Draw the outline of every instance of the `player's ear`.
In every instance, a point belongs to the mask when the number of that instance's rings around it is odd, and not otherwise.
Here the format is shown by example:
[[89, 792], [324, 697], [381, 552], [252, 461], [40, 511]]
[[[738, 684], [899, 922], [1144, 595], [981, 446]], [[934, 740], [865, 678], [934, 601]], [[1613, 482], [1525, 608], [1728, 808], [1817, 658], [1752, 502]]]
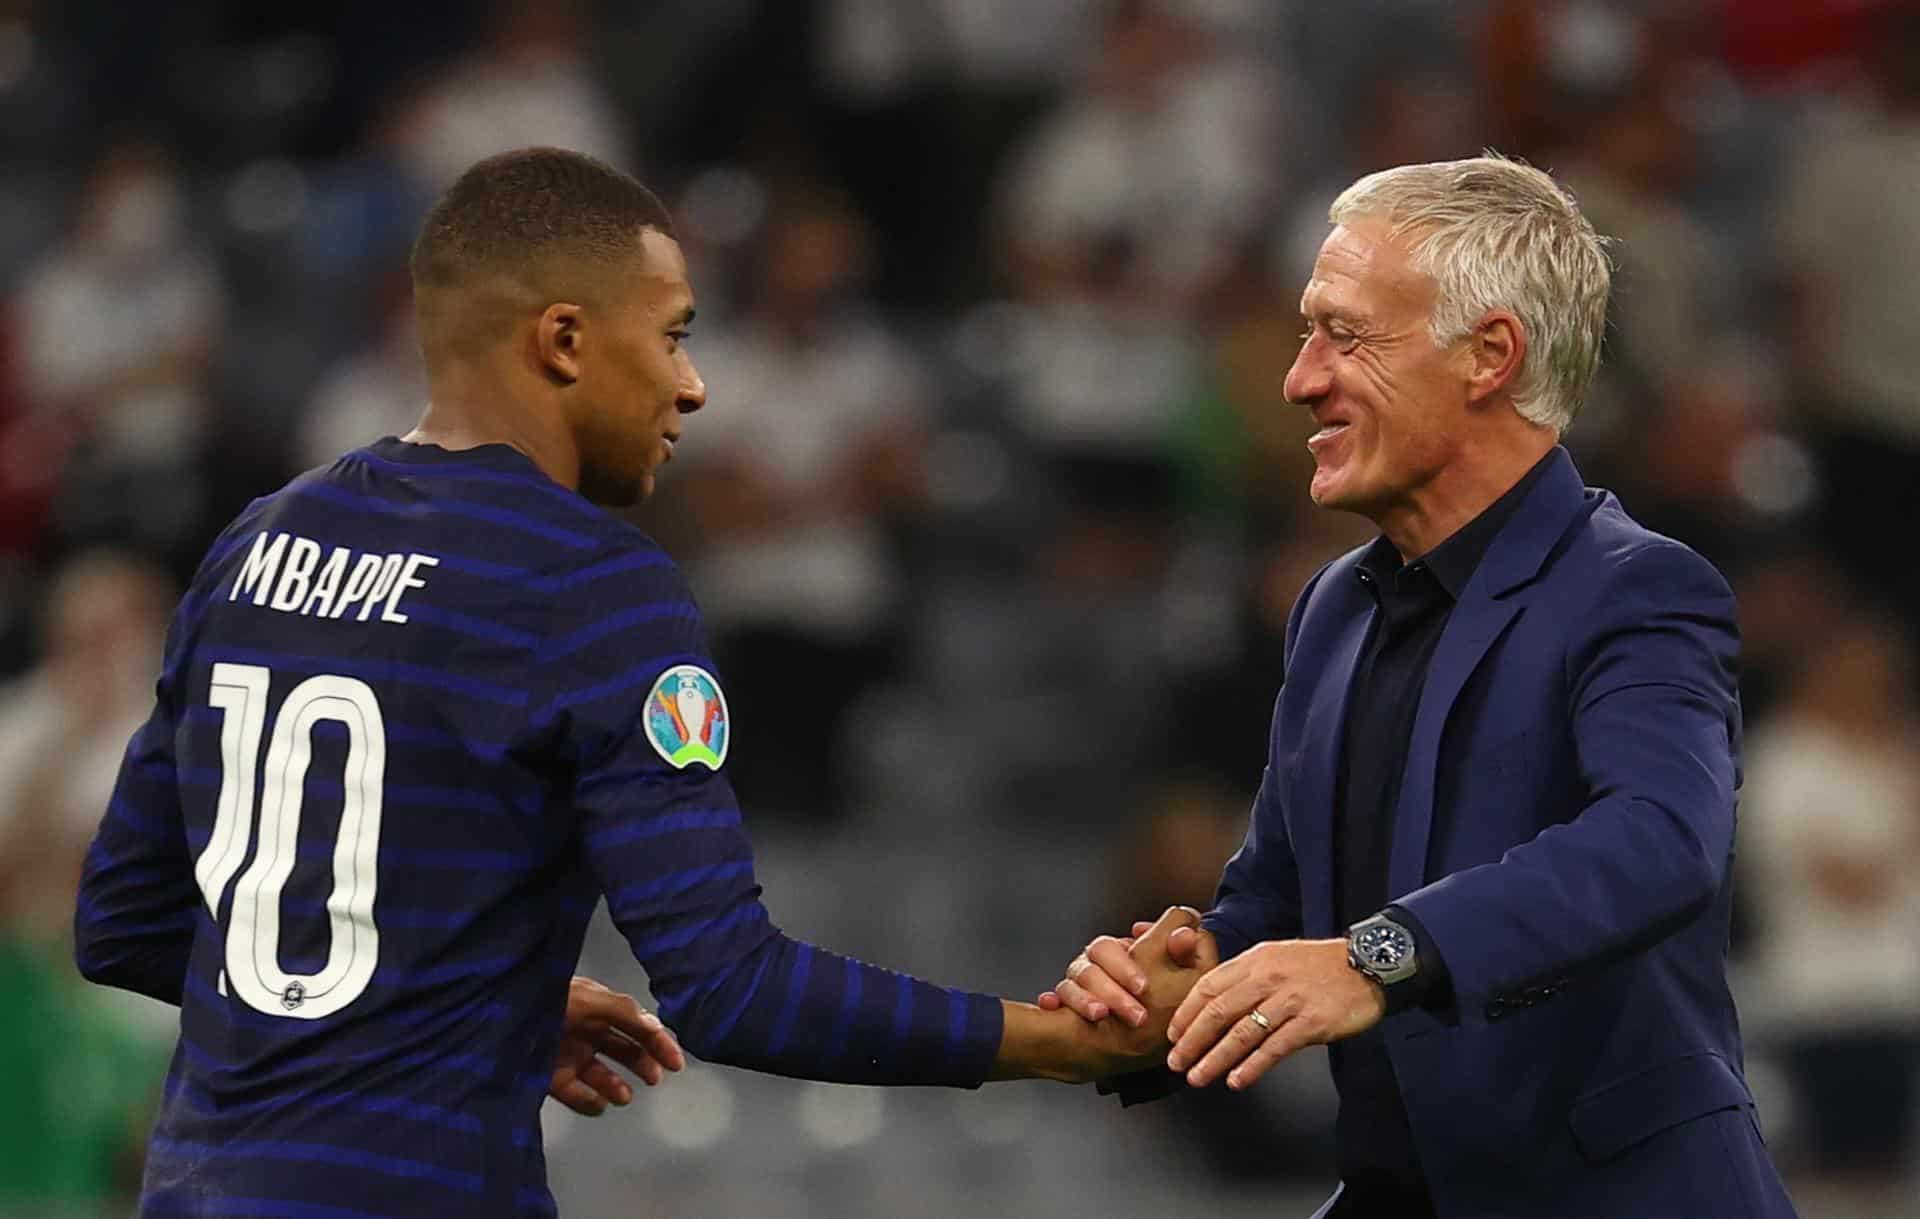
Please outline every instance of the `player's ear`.
[[578, 304], [558, 302], [548, 305], [537, 321], [534, 339], [536, 358], [541, 369], [558, 384], [571, 384], [580, 378], [580, 359], [583, 346], [582, 309]]

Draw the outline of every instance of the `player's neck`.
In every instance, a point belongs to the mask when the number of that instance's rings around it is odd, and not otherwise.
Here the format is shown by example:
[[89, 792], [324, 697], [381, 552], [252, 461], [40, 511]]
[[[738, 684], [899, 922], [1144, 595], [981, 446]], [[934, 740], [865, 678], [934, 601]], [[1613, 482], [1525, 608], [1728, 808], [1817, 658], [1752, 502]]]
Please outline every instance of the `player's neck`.
[[451, 378], [433, 384], [428, 407], [416, 427], [401, 439], [413, 443], [430, 444], [454, 451], [501, 443], [522, 453], [553, 481], [574, 491], [579, 489], [580, 461], [578, 447], [563, 422], [540, 411], [523, 409], [512, 403], [502, 405], [497, 388], [490, 392], [480, 387], [464, 387]]

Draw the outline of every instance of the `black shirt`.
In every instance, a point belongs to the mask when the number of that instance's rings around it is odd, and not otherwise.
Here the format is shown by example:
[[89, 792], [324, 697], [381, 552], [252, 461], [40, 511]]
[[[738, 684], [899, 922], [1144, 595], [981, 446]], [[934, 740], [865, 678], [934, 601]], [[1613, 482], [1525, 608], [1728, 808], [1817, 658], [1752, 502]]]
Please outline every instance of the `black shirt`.
[[[1335, 799], [1335, 904], [1343, 928], [1379, 912], [1389, 904], [1387, 887], [1394, 818], [1413, 724], [1431, 659], [1455, 604], [1494, 539], [1546, 466], [1544, 458], [1507, 493], [1425, 556], [1407, 564], [1383, 536], [1363, 556], [1354, 574], [1376, 600], [1377, 612], [1352, 679], [1341, 768]], [[1338, 1161], [1346, 1192], [1333, 1214], [1341, 1219], [1418, 1219], [1433, 1212], [1382, 1031], [1378, 1026], [1366, 1033], [1331, 1046], [1332, 1069], [1340, 1097], [1337, 1131]], [[1444, 964], [1416, 919], [1398, 906], [1389, 911], [1419, 939], [1420, 974], [1390, 994], [1390, 1012], [1414, 1002], [1443, 1007], [1451, 992]]]

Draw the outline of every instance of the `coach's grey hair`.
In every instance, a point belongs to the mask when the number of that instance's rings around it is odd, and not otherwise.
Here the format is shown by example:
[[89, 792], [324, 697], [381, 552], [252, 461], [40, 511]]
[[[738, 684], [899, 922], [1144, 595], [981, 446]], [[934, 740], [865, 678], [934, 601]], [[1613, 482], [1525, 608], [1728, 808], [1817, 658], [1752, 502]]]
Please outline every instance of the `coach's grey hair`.
[[1413, 266], [1434, 278], [1438, 292], [1429, 327], [1435, 344], [1443, 346], [1466, 336], [1489, 309], [1510, 310], [1523, 325], [1529, 344], [1512, 388], [1515, 408], [1524, 418], [1564, 433], [1580, 410], [1597, 368], [1605, 327], [1612, 269], [1602, 239], [1568, 193], [1545, 172], [1491, 152], [1472, 159], [1395, 167], [1360, 178], [1331, 204], [1328, 219], [1337, 226], [1364, 218], [1385, 219], [1394, 238], [1408, 237]]

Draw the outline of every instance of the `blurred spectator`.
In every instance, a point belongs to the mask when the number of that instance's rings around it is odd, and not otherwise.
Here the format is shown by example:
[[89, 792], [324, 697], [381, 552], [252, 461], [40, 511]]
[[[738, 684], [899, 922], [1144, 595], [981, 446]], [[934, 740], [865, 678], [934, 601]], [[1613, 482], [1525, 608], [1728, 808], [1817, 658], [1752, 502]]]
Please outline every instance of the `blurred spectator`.
[[81, 861], [107, 803], [126, 741], [149, 712], [163, 629], [174, 595], [166, 577], [151, 565], [116, 553], [93, 553], [68, 562], [53, 579], [43, 617], [44, 653], [36, 669], [0, 693], [0, 1078], [7, 1079], [9, 1101], [0, 1117], [0, 1148], [32, 1148], [32, 1154], [0, 1154], [0, 1211], [98, 1204], [127, 1194], [137, 1180], [138, 1150], [172, 1033], [171, 1011], [142, 999], [85, 985], [71, 970], [71, 926]]
[[843, 717], [866, 689], [890, 672], [905, 590], [888, 531], [916, 511], [922, 502], [927, 384], [914, 356], [861, 301], [868, 249], [862, 219], [837, 198], [811, 193], [775, 203], [753, 264], [745, 313], [733, 327], [700, 346], [698, 359], [708, 378], [710, 407], [691, 426], [678, 493], [690, 503], [703, 547], [690, 566], [740, 715], [762, 725], [757, 745], [734, 760], [744, 798], [796, 813], [829, 814], [841, 798], [835, 771]]
[[[1150, 775], [1156, 747], [1198, 744], [1175, 726], [1185, 718], [1156, 696], [1169, 666], [1183, 672], [1216, 656], [1231, 631], [1239, 560], [1229, 536], [1254, 486], [1270, 486], [1238, 442], [1267, 432], [1269, 393], [1230, 400], [1225, 374], [1214, 376], [1212, 334], [1247, 319], [1247, 333], [1271, 339], [1258, 323], [1275, 305], [1262, 260], [1244, 257], [1251, 241], [1266, 231], [1288, 157], [1279, 65], [1255, 59], [1197, 6], [1163, 0], [1111, 2], [1077, 85], [1033, 130], [1000, 184], [999, 259], [1015, 304], [986, 312], [1004, 338], [993, 347], [1006, 410], [1044, 482], [1023, 537], [1035, 551], [1037, 581], [1023, 601], [1020, 665], [1050, 692], [1043, 744], [1028, 761], [1027, 797], [1043, 777], [1076, 794], [1073, 812], [1089, 816]], [[1212, 527], [1186, 532], [1181, 506], [1212, 506]], [[1244, 343], [1236, 370], [1271, 371], [1271, 362]], [[1098, 780], [1072, 760], [1101, 756]]]
[[1661, 12], [1661, 4], [1641, 0], [1490, 0], [1479, 16], [1479, 47], [1487, 107], [1489, 143], [1505, 152], [1539, 161], [1580, 131], [1581, 115], [1563, 104], [1568, 96], [1588, 96], [1615, 91], [1628, 82], [1658, 49], [1651, 38], [1647, 16]]
[[1079, 0], [930, 0], [904, 7], [884, 0], [827, 0], [821, 49], [829, 80], [839, 91], [872, 95], [903, 91], [918, 79], [951, 74], [971, 82], [1047, 82], [1072, 70], [1089, 21], [1088, 6]]
[[1871, 111], [1833, 131], [1816, 131], [1788, 180], [1781, 218], [1782, 257], [1792, 290], [1790, 308], [1783, 313], [1783, 346], [1791, 360], [1799, 406], [1814, 436], [1826, 477], [1824, 539], [1849, 564], [1856, 579], [1881, 583], [1908, 615], [1920, 614], [1920, 576], [1909, 563], [1886, 563], [1883, 537], [1896, 523], [1920, 519], [1920, 336], [1920, 314], [1912, 308], [1912, 285], [1920, 279], [1920, 225], [1915, 224], [1915, 200], [1920, 198], [1920, 5], [1886, 5], [1867, 58], [1875, 97]]
[[1811, 477], [1794, 474], [1807, 463], [1801, 447], [1778, 434], [1772, 423], [1774, 396], [1767, 368], [1735, 330], [1733, 276], [1726, 251], [1686, 205], [1700, 169], [1697, 142], [1665, 70], [1650, 62], [1629, 68], [1625, 81], [1579, 99], [1576, 109], [1585, 118], [1562, 155], [1560, 172], [1599, 231], [1611, 239], [1615, 273], [1604, 359], [1576, 428], [1567, 439], [1589, 479], [1620, 491], [1640, 521], [1678, 535], [1724, 567], [1733, 568], [1756, 538], [1796, 518], [1811, 495]]
[[1016, 329], [1007, 337], [1010, 404], [1029, 443], [1056, 465], [1074, 503], [1098, 509], [1107, 506], [1164, 513], [1170, 508], [1171, 440], [1178, 413], [1200, 368], [1200, 353], [1196, 339], [1182, 327], [1147, 310], [1125, 311], [1118, 301], [1050, 300], [1019, 316]]
[[1452, 64], [1424, 62], [1417, 58], [1368, 79], [1361, 100], [1350, 111], [1338, 109], [1333, 113], [1341, 141], [1338, 158], [1303, 191], [1276, 238], [1273, 260], [1287, 314], [1297, 319], [1297, 300], [1329, 229], [1327, 210], [1340, 191], [1364, 174], [1397, 165], [1474, 156], [1478, 117], [1473, 89]]
[[1191, 316], [1168, 316], [1161, 301], [1145, 299], [1127, 280], [1133, 256], [1117, 248], [1092, 259], [1078, 280], [1029, 281], [1034, 295], [996, 320], [1005, 331], [995, 352], [1005, 384], [1007, 408], [1030, 444], [1048, 458], [1097, 466], [1136, 466], [1149, 482], [1166, 482], [1170, 433], [1197, 370], [1200, 353]]
[[1596, 382], [1569, 441], [1589, 479], [1620, 491], [1641, 521], [1682, 537], [1727, 569], [1737, 569], [1756, 541], [1797, 521], [1813, 492], [1804, 449], [1773, 426], [1777, 398], [1771, 364], [1740, 331], [1734, 235], [1705, 225], [1695, 202], [1711, 165], [1700, 133], [1695, 94], [1703, 73], [1701, 27], [1686, 6], [1601, 6], [1569, 1], [1551, 6], [1545, 81], [1561, 121], [1548, 160], [1611, 245], [1615, 269], [1606, 348]]
[[1246, 829], [1246, 815], [1253, 793], [1228, 790], [1204, 777], [1209, 772], [1196, 770], [1187, 777], [1163, 780], [1148, 801], [1143, 814], [1113, 846], [1107, 899], [1102, 925], [1118, 928], [1144, 910], [1160, 911], [1176, 903], [1206, 908], [1226, 860], [1239, 848]]
[[1615, 281], [1603, 382], [1582, 416], [1582, 437], [1601, 427], [1619, 431], [1623, 420], [1595, 418], [1672, 407], [1696, 390], [1698, 380], [1727, 342], [1729, 275], [1713, 236], [1694, 220], [1685, 203], [1700, 166], [1695, 140], [1671, 82], [1637, 65], [1624, 81], [1582, 99], [1574, 137], [1555, 155], [1555, 166], [1599, 231], [1614, 240]]
[[62, 535], [78, 540], [137, 539], [149, 548], [172, 554], [191, 548], [205, 508], [195, 472], [211, 407], [206, 381], [222, 314], [223, 289], [216, 266], [190, 243], [184, 224], [183, 188], [165, 149], [146, 143], [123, 143], [110, 148], [97, 163], [78, 204], [73, 227], [67, 238], [29, 271], [16, 301], [22, 381], [30, 415], [58, 435], [49, 452], [70, 454], [56, 524]]
[[[1179, 511], [1197, 521], [1277, 527], [1311, 508], [1304, 491], [1312, 462], [1304, 442], [1311, 430], [1309, 413], [1284, 399], [1284, 377], [1298, 351], [1303, 327], [1297, 307], [1305, 276], [1291, 281], [1268, 274], [1271, 260], [1256, 246], [1250, 246], [1231, 276], [1223, 280], [1204, 313], [1202, 362], [1173, 422], [1172, 445], [1180, 483]], [[1323, 205], [1318, 230], [1323, 237], [1327, 229]]]
[[301, 422], [297, 464], [307, 468], [328, 464], [341, 454], [385, 436], [403, 434], [417, 422], [427, 402], [428, 388], [412, 310], [411, 284], [404, 268], [396, 268], [375, 280], [373, 308], [380, 334], [374, 345], [343, 360], [325, 375]]
[[583, 0], [497, 0], [493, 19], [481, 46], [454, 63], [418, 97], [406, 143], [411, 163], [435, 196], [475, 161], [501, 151], [533, 145], [563, 147], [592, 155], [627, 169], [634, 159], [626, 125], [593, 72], [589, 15]]
[[128, 739], [150, 711], [162, 636], [174, 596], [166, 576], [147, 563], [118, 553], [94, 552], [73, 559], [57, 572], [48, 589], [42, 620], [42, 654], [36, 667], [0, 694], [0, 877], [0, 908], [14, 931], [57, 943], [68, 934], [79, 863], [105, 808]]
[[[1229, 598], [1229, 619], [1162, 657], [1162, 686], [1206, 693], [1187, 700], [1177, 716], [1168, 716], [1159, 737], [1171, 755], [1200, 771], [1255, 791], [1266, 763], [1274, 701], [1285, 675], [1283, 648], [1286, 622], [1302, 589], [1320, 567], [1339, 554], [1372, 539], [1374, 532], [1363, 518], [1310, 508], [1288, 521], [1265, 521], [1265, 534], [1231, 582], [1214, 576]], [[1294, 483], [1294, 492], [1304, 498], [1304, 483]]]
[[1288, 166], [1280, 87], [1273, 64], [1234, 54], [1179, 5], [1163, 0], [1112, 0], [1084, 78], [1052, 114], [1041, 121], [1011, 166], [1003, 197], [1003, 218], [1017, 276], [1073, 282], [1120, 273], [1145, 308], [1173, 317], [1222, 272], [1244, 236], [1262, 225]]
[[1715, 5], [1726, 56], [1732, 68], [1759, 84], [1788, 83], [1827, 74], [1857, 62], [1873, 36], [1872, 19], [1887, 0], [1725, 0]]
[[1911, 932], [1920, 916], [1920, 875], [1911, 864], [1920, 847], [1920, 705], [1914, 700], [1914, 642], [1898, 621], [1872, 613], [1846, 594], [1834, 591], [1819, 621], [1818, 647], [1803, 656], [1797, 682], [1777, 715], [1753, 734], [1742, 807], [1750, 886], [1759, 897], [1753, 965], [1784, 1044], [1799, 1109], [1805, 1167], [1824, 1182], [1896, 1196], [1911, 1148], [1920, 1074], [1920, 943]]
[[874, 224], [880, 257], [875, 292], [881, 299], [915, 309], [951, 306], [991, 289], [990, 267], [976, 256], [990, 221], [993, 186], [1008, 152], [1026, 139], [1036, 117], [1050, 109], [1059, 88], [1079, 69], [1101, 6], [1080, 0], [923, 0], [906, 6], [890, 0], [827, 0], [819, 6], [820, 153]]
[[405, 264], [414, 236], [436, 195], [413, 164], [415, 131], [414, 98], [402, 95], [374, 114], [360, 140], [340, 158], [316, 165], [309, 175], [309, 196], [301, 213], [298, 248], [299, 276], [308, 292], [299, 321], [307, 327], [340, 327], [342, 319], [331, 315], [349, 311], [360, 302], [354, 297], [385, 270]]
[[1099, 531], [1138, 535], [1134, 563], [1157, 561], [1143, 548], [1166, 543], [1184, 446], [1199, 438], [1181, 428], [1200, 421], [1190, 406], [1205, 391], [1203, 331], [1224, 295], [1243, 294], [1247, 243], [1264, 230], [1287, 163], [1280, 82], [1272, 66], [1232, 53], [1190, 6], [1163, 0], [1118, 0], [1110, 5], [1081, 82], [1034, 131], [1000, 183], [999, 260], [1019, 308], [1003, 317], [1007, 406], [1029, 441], [1049, 464], [1071, 516], [1065, 550], [1092, 545]]
[[57, 429], [31, 416], [20, 391], [11, 318], [0, 310], [0, 562], [29, 553], [37, 542], [48, 498], [52, 495], [60, 464], [48, 449], [57, 439]]

